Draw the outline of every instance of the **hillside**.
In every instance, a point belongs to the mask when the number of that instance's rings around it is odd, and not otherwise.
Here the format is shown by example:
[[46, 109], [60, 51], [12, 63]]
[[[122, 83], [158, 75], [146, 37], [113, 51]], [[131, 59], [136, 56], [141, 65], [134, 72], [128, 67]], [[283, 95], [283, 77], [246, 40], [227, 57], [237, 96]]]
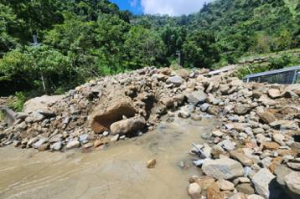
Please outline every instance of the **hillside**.
[[60, 1], [56, 0], [18, 1], [0, 0], [0, 32], [1, 36], [0, 45], [0, 81], [3, 86], [0, 95], [6, 95], [13, 94], [17, 91], [22, 91], [30, 96], [45, 93], [60, 93], [84, 82], [91, 78], [142, 68], [146, 66], [156, 66], [160, 67], [180, 64], [185, 67], [196, 68], [210, 68], [235, 63], [241, 58], [245, 56], [283, 51], [300, 47], [299, 16], [299, 2], [294, 0], [254, 0], [219, 0], [207, 5], [198, 13], [187, 16], [176, 17], [160, 16], [135, 16], [126, 11], [120, 11], [116, 5], [106, 0], [68, 0]]

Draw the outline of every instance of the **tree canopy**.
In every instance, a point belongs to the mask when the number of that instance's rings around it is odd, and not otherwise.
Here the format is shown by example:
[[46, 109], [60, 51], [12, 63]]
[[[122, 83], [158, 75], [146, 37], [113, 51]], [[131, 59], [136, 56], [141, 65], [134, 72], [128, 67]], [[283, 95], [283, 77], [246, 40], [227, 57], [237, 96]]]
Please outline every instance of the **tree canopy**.
[[0, 0], [0, 82], [2, 87], [0, 95], [22, 90], [39, 90], [45, 93], [50, 93], [62, 91], [96, 76], [100, 76], [154, 65], [158, 67], [168, 66], [180, 59], [180, 64], [186, 67], [202, 67], [211, 68], [218, 65], [229, 63], [235, 63], [241, 56], [263, 53], [276, 52], [300, 47], [300, 2], [291, 0], [217, 0], [213, 3], [207, 4], [197, 13], [186, 16], [175, 17], [146, 15], [136, 16], [127, 11], [120, 11], [118, 6], [107, 0]]

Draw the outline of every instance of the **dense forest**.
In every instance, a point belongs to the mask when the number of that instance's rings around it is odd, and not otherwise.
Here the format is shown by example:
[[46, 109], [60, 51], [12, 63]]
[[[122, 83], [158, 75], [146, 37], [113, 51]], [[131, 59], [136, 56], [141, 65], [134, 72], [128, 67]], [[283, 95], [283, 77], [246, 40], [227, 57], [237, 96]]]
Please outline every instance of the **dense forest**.
[[191, 15], [177, 17], [144, 15], [136, 16], [127, 11], [120, 11], [117, 5], [105, 0], [0, 0], [0, 82], [1, 86], [0, 95], [12, 94], [18, 91], [41, 93], [60, 93], [94, 77], [111, 74], [153, 65], [158, 67], [169, 66], [173, 64], [179, 64], [186, 67], [201, 67], [210, 68], [222, 65], [234, 63], [242, 56], [265, 53], [277, 52], [300, 47], [300, 4], [298, 0], [218, 0], [205, 6], [197, 13]]

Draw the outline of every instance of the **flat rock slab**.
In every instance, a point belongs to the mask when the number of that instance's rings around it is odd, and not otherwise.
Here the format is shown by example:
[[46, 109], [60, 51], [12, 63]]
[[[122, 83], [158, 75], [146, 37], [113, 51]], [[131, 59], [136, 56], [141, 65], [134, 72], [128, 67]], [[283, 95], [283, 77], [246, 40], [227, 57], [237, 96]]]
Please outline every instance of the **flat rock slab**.
[[242, 165], [238, 162], [234, 160], [227, 158], [221, 158], [223, 159], [211, 160], [205, 161], [202, 167], [203, 172], [207, 175], [213, 177], [217, 179], [231, 179], [233, 178], [242, 176], [244, 173], [244, 171]]

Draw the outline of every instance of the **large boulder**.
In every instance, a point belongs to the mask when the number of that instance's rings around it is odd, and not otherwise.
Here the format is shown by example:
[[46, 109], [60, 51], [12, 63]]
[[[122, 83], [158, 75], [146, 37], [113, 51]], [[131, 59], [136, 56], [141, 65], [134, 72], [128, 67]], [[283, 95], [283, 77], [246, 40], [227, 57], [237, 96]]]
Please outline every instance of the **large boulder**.
[[199, 104], [203, 104], [206, 100], [207, 99], [207, 95], [204, 91], [200, 90], [198, 91], [192, 92], [192, 93], [187, 95], [188, 102], [195, 106]]
[[133, 117], [136, 113], [137, 112], [132, 103], [130, 99], [126, 98], [125, 99], [116, 101], [112, 103], [113, 104], [108, 107], [109, 108], [103, 109], [103, 107], [96, 108], [96, 111], [92, 114], [91, 119], [91, 125], [93, 130], [97, 133], [101, 133], [110, 129], [111, 124], [120, 120], [122, 120], [123, 116], [129, 117]]
[[284, 178], [284, 180], [289, 191], [292, 193], [294, 199], [295, 198], [300, 198], [300, 172], [297, 172], [293, 171], [291, 172], [287, 175]]
[[126, 134], [128, 133], [137, 131], [143, 129], [145, 126], [146, 121], [145, 120], [143, 117], [133, 117], [135, 118], [131, 118], [123, 120], [113, 123], [110, 127], [111, 133], [112, 135], [121, 134]]
[[244, 172], [242, 165], [238, 162], [229, 158], [224, 158], [220, 159], [214, 160], [209, 160], [205, 161], [202, 167], [203, 172], [207, 175], [213, 177], [217, 179], [230, 179], [241, 176], [245, 173]]
[[26, 112], [43, 111], [49, 111], [49, 107], [48, 106], [56, 103], [62, 101], [65, 96], [63, 95], [59, 95], [49, 96], [45, 95], [43, 96], [34, 98], [27, 101], [24, 105], [23, 111]]
[[269, 198], [270, 194], [270, 188], [271, 182], [275, 177], [268, 169], [264, 168], [262, 169], [261, 169], [253, 176], [252, 181], [254, 185], [256, 192], [265, 198]]

